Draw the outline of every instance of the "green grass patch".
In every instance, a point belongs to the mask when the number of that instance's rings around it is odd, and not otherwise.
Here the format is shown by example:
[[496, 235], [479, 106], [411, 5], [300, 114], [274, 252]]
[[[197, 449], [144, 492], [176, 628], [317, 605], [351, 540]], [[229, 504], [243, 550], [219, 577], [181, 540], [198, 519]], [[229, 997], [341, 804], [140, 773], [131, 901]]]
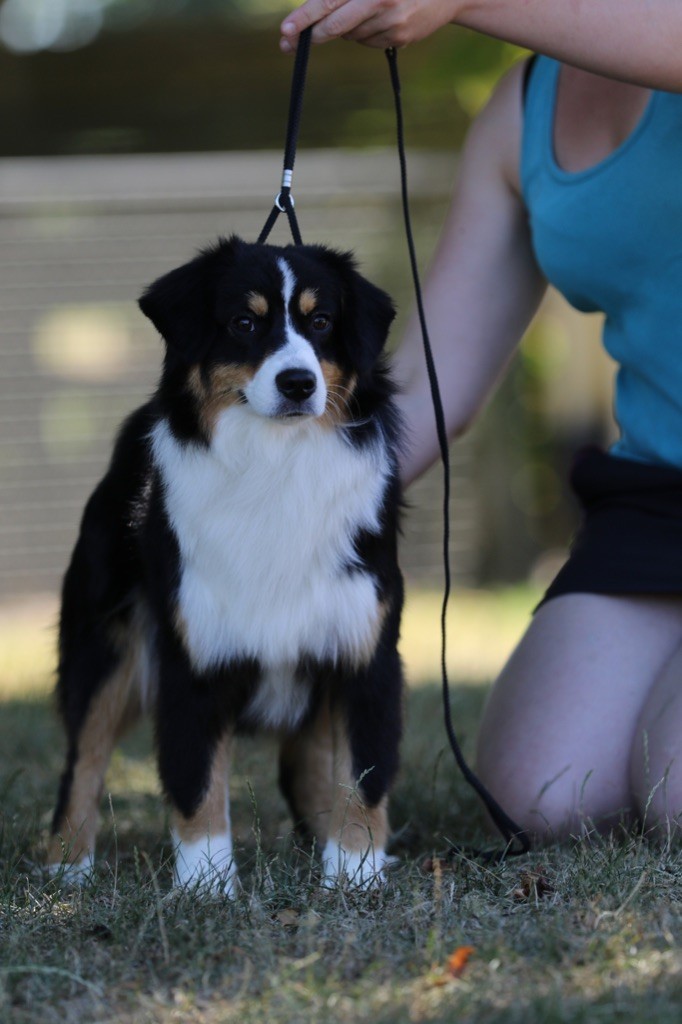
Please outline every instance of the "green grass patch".
[[[24, 668], [33, 685], [7, 687], [0, 705], [0, 1022], [90, 1022], [234, 1024], [322, 1021], [541, 1024], [612, 1021], [678, 1023], [682, 1001], [682, 852], [623, 831], [608, 837], [589, 836], [494, 867], [461, 860], [425, 874], [424, 859], [446, 849], [448, 840], [488, 844], [480, 808], [458, 776], [446, 747], [435, 671], [416, 673], [408, 695], [403, 767], [391, 802], [397, 863], [384, 890], [369, 894], [321, 891], [314, 853], [297, 845], [276, 787], [275, 748], [270, 741], [243, 741], [238, 744], [232, 788], [232, 815], [243, 890], [237, 901], [173, 894], [166, 815], [159, 794], [148, 726], [135, 731], [116, 754], [107, 781], [95, 878], [81, 890], [64, 889], [42, 875], [38, 860], [51, 812], [64, 746], [46, 691], [29, 656]], [[509, 637], [521, 629], [534, 595], [473, 596], [455, 609], [462, 632], [467, 625], [485, 648], [484, 664], [468, 674], [453, 675], [453, 713], [466, 750], [470, 751], [486, 690], [483, 680], [498, 670], [490, 651], [495, 630], [498, 660], [504, 658]], [[430, 607], [438, 601], [426, 594], [406, 626], [406, 640], [432, 628]], [[459, 977], [447, 965], [452, 952], [465, 945], [474, 949]], [[407, 666], [423, 663], [406, 651]]]

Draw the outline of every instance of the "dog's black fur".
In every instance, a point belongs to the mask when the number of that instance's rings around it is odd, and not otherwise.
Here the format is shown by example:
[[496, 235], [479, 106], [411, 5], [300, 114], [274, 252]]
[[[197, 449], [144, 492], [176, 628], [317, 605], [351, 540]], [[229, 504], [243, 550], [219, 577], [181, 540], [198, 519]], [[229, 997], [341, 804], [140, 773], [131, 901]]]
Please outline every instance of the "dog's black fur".
[[[167, 342], [163, 370], [156, 394], [123, 423], [108, 471], [87, 503], [76, 548], [64, 580], [59, 638], [58, 702], [69, 745], [53, 826], [73, 864], [92, 856], [94, 806], [112, 744], [140, 710], [150, 710], [155, 718], [159, 770], [165, 792], [180, 822], [192, 822], [206, 798], [217, 749], [226, 733], [274, 728], [285, 737], [289, 752], [282, 759], [281, 782], [297, 820], [321, 813], [296, 795], [306, 789], [297, 737], [305, 744], [321, 715], [331, 712], [351, 758], [351, 779], [366, 810], [380, 806], [397, 770], [400, 730], [401, 670], [397, 647], [403, 591], [396, 550], [400, 493], [396, 466], [400, 432], [382, 349], [394, 314], [389, 298], [359, 275], [350, 256], [316, 246], [284, 247], [253, 245], [234, 238], [221, 242], [149, 286], [139, 304]], [[174, 502], [174, 466], [184, 467], [188, 452], [200, 462], [204, 479], [222, 481], [218, 446], [269, 445], [269, 434], [293, 457], [304, 461], [304, 445], [310, 445], [310, 485], [302, 468], [297, 480], [313, 547], [317, 530], [329, 529], [330, 505], [315, 505], [337, 470], [334, 459], [323, 465], [314, 447], [321, 442], [338, 452], [341, 474], [353, 475], [356, 458], [377, 471], [366, 483], [377, 491], [376, 509], [353, 499], [359, 521], [342, 524], [346, 563], [329, 571], [330, 587], [371, 583], [376, 600], [377, 627], [360, 654], [345, 634], [326, 651], [324, 638], [298, 647], [290, 685], [300, 706], [273, 721], [258, 695], [267, 671], [257, 649], [234, 649], [211, 637], [201, 649], [190, 633], [201, 630], [204, 620], [182, 591], [191, 545]], [[233, 608], [241, 600], [228, 579], [209, 578], [202, 567], [201, 582]], [[335, 607], [343, 619], [349, 609], [329, 593], [329, 635], [347, 628], [335, 620]], [[289, 600], [294, 608], [304, 599], [295, 586], [307, 585], [305, 571], [295, 566]], [[262, 537], [262, 547], [279, 556], [286, 537]], [[323, 411], [313, 410], [309, 390], [322, 391], [328, 389]], [[261, 596], [264, 615], [280, 616], [267, 588]], [[262, 564], [261, 544], [237, 554]], [[272, 403], [265, 412], [251, 409], [249, 395], [259, 389], [258, 402]], [[210, 508], [210, 529], [220, 514], [204, 494], [195, 497]], [[271, 497], [273, 508], [290, 497], [282, 485]], [[224, 545], [246, 543], [239, 530], [224, 538]], [[257, 508], [253, 515], [275, 525], [278, 517]], [[291, 365], [269, 377], [291, 350]], [[189, 483], [176, 501], [193, 500]], [[261, 479], [249, 460], [243, 474]], [[201, 537], [202, 525], [190, 517], [191, 530]], [[63, 847], [53, 844], [51, 859], [56, 862]], [[289, 641], [280, 623], [274, 635]]]

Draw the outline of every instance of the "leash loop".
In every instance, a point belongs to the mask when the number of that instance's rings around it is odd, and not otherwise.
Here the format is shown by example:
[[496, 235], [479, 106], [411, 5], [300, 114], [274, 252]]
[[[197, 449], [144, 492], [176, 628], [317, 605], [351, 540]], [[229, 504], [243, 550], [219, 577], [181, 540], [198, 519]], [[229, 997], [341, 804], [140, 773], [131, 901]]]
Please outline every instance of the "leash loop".
[[396, 49], [392, 47], [385, 51], [388, 62], [395, 103], [397, 142], [400, 167], [403, 215], [416, 300], [443, 470], [443, 548], [444, 590], [441, 614], [441, 665], [442, 691], [445, 726], [451, 748], [458, 766], [468, 784], [475, 790], [506, 843], [505, 851], [474, 851], [452, 846], [449, 852], [453, 856], [463, 853], [489, 861], [500, 861], [506, 856], [526, 854], [530, 848], [530, 837], [506, 813], [467, 764], [456, 736], [452, 722], [450, 694], [446, 660], [447, 648], [447, 611], [451, 587], [449, 543], [450, 537], [450, 469], [448, 437], [438, 379], [427, 326], [410, 217], [401, 92]]
[[312, 25], [300, 34], [293, 73], [286, 136], [281, 187], [274, 201], [274, 205], [257, 240], [261, 244], [265, 243], [280, 213], [286, 213], [294, 242], [297, 246], [303, 244], [294, 208], [295, 204], [291, 191], [298, 138], [300, 127], [302, 106], [312, 34]]
[[[275, 198], [275, 205], [280, 212], [284, 212], [288, 209], [283, 199], [283, 193], [284, 192], [280, 191]], [[289, 203], [291, 207], [295, 207], [294, 197], [289, 193]]]

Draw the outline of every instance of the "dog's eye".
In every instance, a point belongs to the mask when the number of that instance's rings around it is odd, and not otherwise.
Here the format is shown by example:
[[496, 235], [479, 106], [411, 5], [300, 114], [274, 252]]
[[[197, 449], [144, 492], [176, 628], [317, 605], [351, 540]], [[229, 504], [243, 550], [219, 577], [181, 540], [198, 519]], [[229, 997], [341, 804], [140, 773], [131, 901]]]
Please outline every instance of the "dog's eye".
[[231, 326], [237, 331], [241, 333], [250, 333], [254, 331], [255, 327], [255, 323], [253, 318], [245, 315], [235, 316], [231, 322]]
[[332, 321], [329, 315], [322, 313], [315, 313], [311, 319], [311, 325], [313, 330], [317, 332], [326, 332], [331, 326]]

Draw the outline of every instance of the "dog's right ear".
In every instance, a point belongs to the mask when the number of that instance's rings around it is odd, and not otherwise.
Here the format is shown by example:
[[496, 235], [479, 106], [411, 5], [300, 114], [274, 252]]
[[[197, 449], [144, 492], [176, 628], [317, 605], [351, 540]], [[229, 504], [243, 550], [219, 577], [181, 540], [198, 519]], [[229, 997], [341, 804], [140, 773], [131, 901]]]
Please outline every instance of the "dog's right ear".
[[144, 292], [139, 301], [140, 310], [149, 318], [166, 342], [170, 353], [190, 363], [198, 361], [210, 346], [216, 329], [215, 312], [216, 290], [219, 270], [224, 258], [232, 248], [232, 241], [221, 240], [217, 246], [204, 250], [190, 262], [169, 272], [152, 283]]

